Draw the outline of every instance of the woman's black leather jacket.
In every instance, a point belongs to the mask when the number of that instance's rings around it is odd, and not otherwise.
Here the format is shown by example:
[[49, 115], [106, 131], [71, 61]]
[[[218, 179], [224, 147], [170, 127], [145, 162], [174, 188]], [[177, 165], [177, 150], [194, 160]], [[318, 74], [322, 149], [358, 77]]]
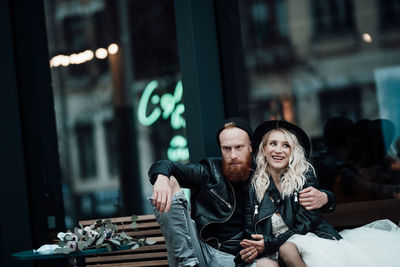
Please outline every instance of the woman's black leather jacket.
[[[272, 180], [260, 204], [257, 200], [253, 185], [250, 187], [249, 194], [250, 204], [246, 209], [246, 223], [247, 229], [251, 224], [252, 228], [248, 232], [253, 233], [261, 234], [264, 236], [265, 248], [264, 255], [270, 255], [278, 251], [280, 246], [290, 238], [293, 234], [305, 234], [309, 232], [313, 232], [320, 237], [331, 239], [341, 239], [341, 237], [334, 228], [321, 218], [319, 210], [306, 210], [299, 204], [298, 197], [298, 192], [294, 192], [291, 196], [281, 200], [279, 192]], [[275, 212], [279, 212], [289, 230], [277, 237], [272, 236], [272, 226], [271, 217]], [[307, 172], [306, 176], [307, 180], [303, 187], [313, 186], [318, 189], [319, 187], [316, 178], [312, 172]]]

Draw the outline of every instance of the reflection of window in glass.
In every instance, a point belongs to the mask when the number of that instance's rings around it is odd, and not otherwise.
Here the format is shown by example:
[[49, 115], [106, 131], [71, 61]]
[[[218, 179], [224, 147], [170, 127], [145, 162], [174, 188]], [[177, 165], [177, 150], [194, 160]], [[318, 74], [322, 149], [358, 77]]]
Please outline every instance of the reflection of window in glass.
[[268, 17], [267, 7], [265, 3], [263, 2], [259, 2], [257, 3], [253, 3], [251, 7], [251, 12], [253, 23], [254, 30], [256, 38], [256, 43], [261, 42], [268, 39], [268, 28], [266, 27], [267, 23], [267, 15]]
[[109, 26], [110, 22], [108, 18], [109, 17], [105, 10], [101, 10], [101, 11], [94, 13], [92, 16], [94, 26], [93, 30], [95, 34], [94, 35], [95, 44], [99, 47], [107, 47], [111, 42], [112, 44], [113, 40], [111, 40], [110, 35], [109, 33], [105, 34], [104, 31], [109, 29]]
[[135, 76], [137, 79], [148, 78], [152, 78], [156, 76], [171, 75], [175, 75], [179, 70], [179, 64], [177, 54], [175, 22], [173, 18], [174, 11], [173, 6], [170, 1], [146, 0], [148, 1], [129, 1], [130, 15], [130, 27], [132, 39], [133, 58], [135, 63]]
[[250, 5], [250, 14], [252, 21], [252, 26], [254, 34], [255, 40], [254, 40], [256, 45], [263, 45], [268, 46], [270, 42], [274, 42], [288, 35], [288, 31], [287, 10], [286, 2], [282, 0], [269, 0], [267, 1], [253, 1]]
[[75, 127], [77, 141], [78, 147], [78, 151], [79, 169], [80, 177], [85, 180], [94, 177], [97, 173], [96, 164], [95, 149], [94, 136], [94, 132], [93, 125], [89, 124], [77, 124]]
[[274, 68], [285, 69], [293, 63], [293, 51], [289, 41], [288, 18], [288, 10], [287, 1], [281, 0], [254, 0], [249, 2], [241, 1], [242, 8], [241, 15], [248, 23], [243, 24], [243, 33], [245, 44], [249, 49], [249, 54], [247, 55], [246, 64], [253, 67], [258, 71], [262, 72], [266, 70], [270, 70]]
[[353, 8], [351, 0], [311, 0], [311, 7], [313, 20], [313, 24], [314, 34], [316, 37], [325, 36], [332, 36], [354, 32], [354, 27]]
[[378, 5], [379, 15], [379, 25], [381, 30], [394, 29], [399, 29], [400, 21], [400, 0], [381, 0], [377, 1]]
[[108, 120], [104, 122], [106, 149], [108, 165], [108, 172], [112, 175], [114, 175], [111, 177], [116, 177], [115, 174], [118, 174], [118, 162], [117, 158], [118, 156], [116, 144], [116, 134], [114, 126], [114, 121], [110, 120]]
[[87, 40], [86, 40], [84, 32], [85, 26], [85, 20], [83, 17], [79, 16], [71, 16], [66, 18], [65, 18], [63, 22], [64, 30], [64, 38], [66, 45], [67, 49], [71, 51], [75, 50], [77, 51], [84, 50], [86, 47]]

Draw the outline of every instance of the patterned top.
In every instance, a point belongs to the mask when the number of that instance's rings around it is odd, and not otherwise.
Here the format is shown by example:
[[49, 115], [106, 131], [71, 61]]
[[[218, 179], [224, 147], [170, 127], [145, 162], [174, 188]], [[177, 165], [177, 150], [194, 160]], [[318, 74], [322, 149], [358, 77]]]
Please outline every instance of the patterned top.
[[289, 229], [283, 220], [279, 213], [274, 213], [271, 218], [272, 224], [272, 233], [274, 237], [276, 237], [285, 232]]

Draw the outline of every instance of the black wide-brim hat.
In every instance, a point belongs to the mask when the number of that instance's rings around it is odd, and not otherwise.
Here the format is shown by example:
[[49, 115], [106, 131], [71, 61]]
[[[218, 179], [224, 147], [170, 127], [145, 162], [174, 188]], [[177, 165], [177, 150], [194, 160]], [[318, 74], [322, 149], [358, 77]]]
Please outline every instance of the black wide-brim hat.
[[310, 140], [308, 136], [301, 128], [296, 125], [284, 120], [270, 120], [272, 121], [267, 121], [260, 124], [255, 130], [253, 135], [252, 144], [253, 152], [256, 154], [258, 151], [259, 146], [262, 141], [264, 135], [270, 131], [276, 129], [285, 129], [287, 130], [296, 136], [300, 144], [304, 149], [306, 158], [309, 158], [311, 150], [311, 144]]

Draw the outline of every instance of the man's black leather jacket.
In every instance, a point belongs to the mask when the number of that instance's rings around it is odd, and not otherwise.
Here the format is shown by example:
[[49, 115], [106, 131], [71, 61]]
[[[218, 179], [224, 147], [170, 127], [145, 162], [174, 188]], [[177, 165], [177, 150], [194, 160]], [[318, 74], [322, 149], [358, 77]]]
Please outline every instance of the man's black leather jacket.
[[[250, 234], [255, 233], [264, 235], [265, 249], [264, 255], [270, 255], [278, 251], [279, 247], [290, 238], [293, 234], [305, 234], [309, 232], [313, 232], [320, 237], [331, 239], [341, 239], [341, 237], [334, 228], [321, 218], [320, 214], [320, 210], [306, 210], [299, 204], [298, 197], [298, 192], [282, 200], [280, 194], [272, 180], [260, 204], [257, 200], [253, 185], [249, 190], [250, 198], [249, 206], [246, 209], [246, 225], [252, 225], [253, 229], [250, 230]], [[271, 217], [275, 212], [279, 212], [289, 230], [277, 237], [272, 236], [272, 226]], [[303, 188], [311, 186], [319, 188], [316, 178], [311, 171], [306, 174], [307, 181]], [[329, 192], [328, 197], [333, 193]]]
[[[221, 231], [224, 231], [223, 223], [227, 221], [232, 215], [237, 204], [236, 197], [232, 185], [223, 177], [222, 166], [222, 160], [219, 158], [208, 158], [203, 160], [198, 164], [185, 164], [163, 160], [157, 162], [152, 165], [148, 173], [151, 183], [154, 184], [158, 174], [162, 174], [168, 177], [175, 176], [181, 187], [187, 188], [191, 189], [191, 215], [195, 222], [201, 239], [216, 248], [229, 253], [235, 255], [241, 250], [239, 243], [243, 238], [244, 229], [237, 229], [236, 233], [241, 233], [232, 240], [234, 244], [221, 243], [208, 231], [208, 227], [213, 224], [221, 225]], [[214, 230], [217, 228], [213, 225]]]

